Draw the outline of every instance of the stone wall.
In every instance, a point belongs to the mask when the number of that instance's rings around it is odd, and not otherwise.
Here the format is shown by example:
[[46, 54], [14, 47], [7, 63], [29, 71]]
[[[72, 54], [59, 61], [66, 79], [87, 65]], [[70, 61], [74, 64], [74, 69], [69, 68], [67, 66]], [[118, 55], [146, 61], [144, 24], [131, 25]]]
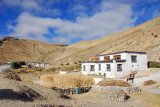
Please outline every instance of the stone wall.
[[102, 86], [92, 86], [91, 92], [98, 93], [102, 93], [106, 94], [106, 98], [114, 101], [120, 101], [120, 102], [124, 101], [130, 97], [126, 94], [133, 94], [141, 92], [141, 90], [139, 88], [134, 86], [130, 87], [126, 87], [112, 86], [104, 86], [106, 87]]
[[99, 86], [95, 85], [97, 86], [92, 86], [91, 92], [100, 93], [105, 93], [106, 94], [110, 92], [114, 92], [113, 93], [117, 91], [118, 90], [123, 90], [125, 93], [130, 94], [135, 94], [141, 92], [141, 89], [140, 91], [139, 87], [134, 86], [130, 87], [126, 87], [112, 86]]

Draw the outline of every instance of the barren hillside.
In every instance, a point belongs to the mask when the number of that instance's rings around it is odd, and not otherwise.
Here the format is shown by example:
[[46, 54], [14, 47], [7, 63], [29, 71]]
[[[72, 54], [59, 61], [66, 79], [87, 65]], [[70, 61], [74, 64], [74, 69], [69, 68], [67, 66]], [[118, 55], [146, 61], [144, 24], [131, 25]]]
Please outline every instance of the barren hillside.
[[82, 61], [90, 59], [92, 57], [93, 57], [98, 54], [104, 54], [113, 52], [124, 51], [144, 51], [148, 53], [148, 60], [151, 61], [160, 61], [159, 57], [160, 55], [160, 47], [159, 43], [160, 39], [160, 17], [157, 18], [142, 24], [136, 27], [120, 32], [110, 35], [108, 35], [100, 39], [88, 41], [83, 41], [66, 47], [62, 50], [57, 51], [53, 51], [48, 54], [45, 55], [45, 59], [44, 60], [54, 63], [55, 60], [56, 64], [58, 62], [67, 62], [71, 61], [75, 62], [78, 61]]
[[19, 60], [26, 61], [35, 61], [40, 57], [44, 58], [43, 57], [43, 55], [52, 51], [60, 50], [58, 49], [63, 47], [60, 47], [53, 44], [48, 44], [37, 41], [25, 39], [19, 39], [8, 37], [6, 37], [1, 40], [0, 41], [0, 62], [13, 61], [21, 61]]
[[5, 38], [5, 39], [0, 41], [1, 46], [0, 47], [0, 62], [18, 60], [46, 62], [57, 64], [67, 62], [75, 62], [88, 60], [98, 54], [104, 54], [121, 51], [143, 51], [147, 52], [149, 61], [160, 61], [160, 17], [157, 18], [142, 24], [136, 27], [120, 32], [110, 35], [108, 35], [100, 39], [87, 41], [82, 41], [72, 45], [66, 46], [67, 45], [48, 44], [32, 40], [20, 39], [9, 38]]

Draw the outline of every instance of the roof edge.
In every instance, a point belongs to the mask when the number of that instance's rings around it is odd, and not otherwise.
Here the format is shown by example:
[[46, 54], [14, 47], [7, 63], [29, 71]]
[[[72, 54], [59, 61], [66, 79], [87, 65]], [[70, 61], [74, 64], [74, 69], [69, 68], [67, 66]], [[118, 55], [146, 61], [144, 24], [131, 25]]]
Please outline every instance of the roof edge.
[[110, 55], [122, 53], [130, 53], [143, 54], [147, 54], [147, 52], [143, 52], [133, 51], [123, 51], [119, 52], [111, 53], [109, 54], [97, 55], [94, 57], [103, 56]]

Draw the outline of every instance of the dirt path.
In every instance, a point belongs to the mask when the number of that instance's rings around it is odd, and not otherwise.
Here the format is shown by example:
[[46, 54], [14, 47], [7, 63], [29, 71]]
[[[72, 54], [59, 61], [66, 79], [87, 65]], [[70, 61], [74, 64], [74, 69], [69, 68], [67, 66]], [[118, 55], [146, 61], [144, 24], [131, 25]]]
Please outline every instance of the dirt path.
[[0, 72], [6, 71], [10, 69], [10, 65], [4, 65], [0, 66]]

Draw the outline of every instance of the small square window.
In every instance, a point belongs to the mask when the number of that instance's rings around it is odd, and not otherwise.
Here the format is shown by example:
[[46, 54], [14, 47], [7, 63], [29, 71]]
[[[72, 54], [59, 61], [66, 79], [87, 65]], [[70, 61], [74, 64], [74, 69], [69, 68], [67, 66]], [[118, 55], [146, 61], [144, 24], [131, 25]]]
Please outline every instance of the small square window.
[[118, 60], [121, 59], [121, 55], [114, 55], [113, 58]]
[[122, 71], [122, 64], [117, 64], [117, 70], [118, 72]]
[[131, 62], [135, 62], [133, 63], [137, 62], [137, 56], [132, 55], [131, 58]]
[[90, 67], [90, 71], [95, 71], [95, 65], [91, 65]]

